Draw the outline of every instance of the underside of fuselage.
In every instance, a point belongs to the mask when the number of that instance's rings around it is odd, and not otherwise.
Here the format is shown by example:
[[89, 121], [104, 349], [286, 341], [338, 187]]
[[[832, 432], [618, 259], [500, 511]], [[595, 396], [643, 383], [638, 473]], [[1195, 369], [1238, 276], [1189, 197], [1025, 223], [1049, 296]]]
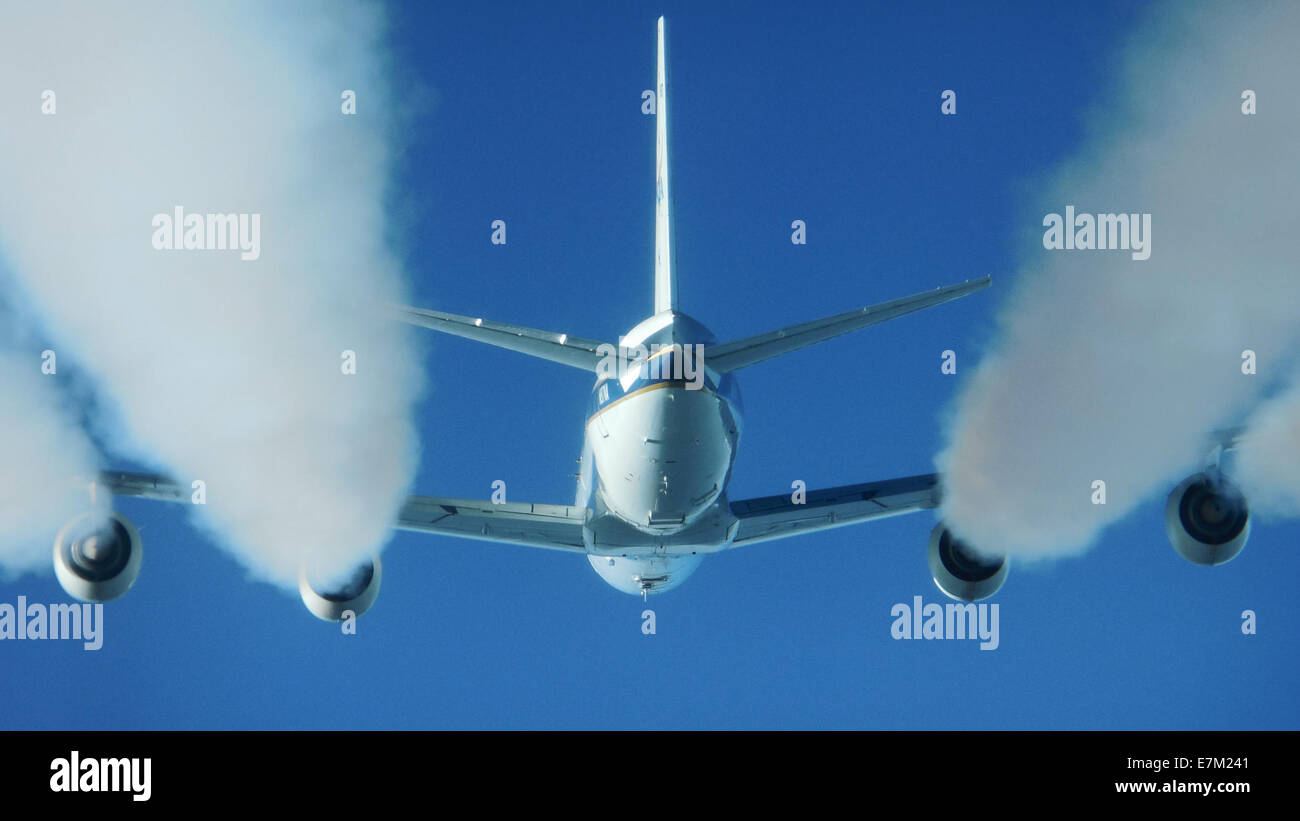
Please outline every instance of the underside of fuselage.
[[596, 380], [589, 407], [578, 503], [592, 510], [583, 534], [595, 568], [612, 585], [627, 592], [658, 592], [678, 584], [695, 567], [701, 555], [724, 549], [734, 535], [736, 521], [727, 504], [725, 491], [733, 466], [742, 426], [740, 397], [734, 376], [712, 372], [701, 352], [716, 341], [703, 325], [679, 311], [665, 311], [646, 319], [621, 339], [620, 349], [629, 353]]

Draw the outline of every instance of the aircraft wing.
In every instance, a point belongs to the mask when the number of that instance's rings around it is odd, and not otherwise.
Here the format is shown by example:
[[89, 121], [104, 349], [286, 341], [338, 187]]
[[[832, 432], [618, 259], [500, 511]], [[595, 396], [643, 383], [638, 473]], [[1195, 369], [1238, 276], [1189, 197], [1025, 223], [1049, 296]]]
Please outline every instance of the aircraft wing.
[[1248, 436], [1248, 428], [1244, 427], [1239, 427], [1217, 430], [1212, 433], [1210, 438], [1212, 443], [1226, 451], [1239, 449], [1244, 441]]
[[398, 529], [512, 543], [535, 547], [565, 550], [586, 553], [582, 532], [585, 510], [579, 507], [534, 503], [509, 502], [497, 504], [488, 501], [414, 496], [409, 498], [394, 526]]
[[167, 477], [151, 474], [123, 472], [104, 472], [99, 475], [96, 486], [107, 490], [115, 495], [144, 498], [161, 501], [182, 502], [190, 502], [190, 489], [183, 487], [173, 480]]
[[397, 305], [395, 309], [403, 322], [454, 335], [588, 371], [595, 372], [602, 357], [599, 348], [604, 344], [611, 353], [617, 347], [608, 343], [503, 323], [427, 309]]
[[[496, 504], [486, 501], [419, 496], [408, 497], [393, 527], [397, 529], [512, 543], [536, 547], [585, 553], [582, 529], [585, 513], [584, 508], [548, 504], [511, 502]], [[186, 503], [190, 502], [190, 489], [167, 477], [152, 474], [121, 472], [104, 472], [100, 476], [96, 485], [117, 495]]]
[[937, 507], [939, 503], [939, 478], [935, 473], [878, 482], [807, 491], [804, 503], [795, 505], [789, 493], [732, 502], [731, 511], [741, 523], [732, 547], [751, 544]]
[[705, 363], [719, 373], [729, 372], [857, 330], [962, 297], [990, 286], [991, 278], [987, 276], [980, 279], [956, 284], [810, 321], [727, 343], [708, 346], [705, 350]]

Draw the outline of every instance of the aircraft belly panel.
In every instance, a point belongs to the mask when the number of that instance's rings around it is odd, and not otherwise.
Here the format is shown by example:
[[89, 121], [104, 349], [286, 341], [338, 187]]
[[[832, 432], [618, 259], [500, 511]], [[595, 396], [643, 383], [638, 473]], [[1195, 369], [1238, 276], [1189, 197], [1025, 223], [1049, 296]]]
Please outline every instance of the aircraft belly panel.
[[611, 510], [630, 523], [648, 533], [672, 532], [697, 519], [720, 496], [734, 455], [734, 445], [722, 411], [722, 402], [711, 390], [692, 390], [674, 386], [645, 391], [599, 413], [589, 425], [589, 434], [601, 495]]

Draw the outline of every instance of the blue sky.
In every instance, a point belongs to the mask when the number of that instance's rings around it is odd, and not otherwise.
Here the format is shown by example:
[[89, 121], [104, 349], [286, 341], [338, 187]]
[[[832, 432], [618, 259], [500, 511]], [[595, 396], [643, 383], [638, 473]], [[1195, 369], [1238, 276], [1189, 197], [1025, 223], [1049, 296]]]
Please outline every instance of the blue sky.
[[[903, 4], [552, 4], [487, 10], [476, 4], [417, 3], [392, 7], [394, 80], [412, 129], [394, 184], [395, 246], [406, 259], [418, 304], [593, 338], [616, 338], [651, 311], [654, 119], [640, 114], [641, 91], [654, 84], [654, 18], [669, 17], [677, 257], [681, 306], [725, 340], [992, 273], [992, 290], [741, 371], [747, 422], [730, 492], [735, 499], [785, 492], [796, 478], [815, 488], [933, 471], [945, 407], [993, 334], [993, 318], [1024, 255], [1025, 207], [1041, 179], [1082, 144], [1087, 112], [1103, 104], [1122, 39], [1143, 13], [1135, 4], [1100, 2], [1080, 11], [1014, 3], [984, 9]], [[1295, 617], [1288, 590], [1300, 525], [1258, 521], [1245, 553], [1224, 568], [1197, 568], [1177, 557], [1163, 534], [1163, 497], [1150, 500], [1081, 557], [1012, 572], [1000, 595], [1000, 648], [982, 653], [974, 642], [891, 640], [892, 605], [941, 599], [924, 563], [930, 513], [749, 547], [708, 559], [682, 588], [652, 600], [659, 632], [640, 633], [642, 602], [605, 586], [580, 557], [510, 546], [399, 533], [386, 549], [383, 594], [352, 637], [310, 617], [294, 597], [245, 579], [245, 571], [171, 506], [124, 500], [118, 508], [142, 528], [145, 569], [130, 595], [106, 607], [104, 649], [87, 653], [71, 642], [6, 642], [0, 648], [0, 728], [1297, 728]], [[484, 498], [504, 478], [512, 501], [571, 502], [589, 377], [573, 370], [457, 339], [430, 338], [426, 360], [433, 388], [419, 410], [423, 452], [415, 493]], [[52, 574], [0, 585], [0, 600], [63, 601]], [[939, 116], [940, 91], [958, 91], [958, 115]], [[939, 373], [942, 350], [958, 351], [958, 377]], [[489, 244], [490, 222], [507, 220], [508, 245]], [[789, 243], [791, 220], [807, 221], [808, 245]], [[1259, 634], [1241, 635], [1242, 610], [1258, 612]]]

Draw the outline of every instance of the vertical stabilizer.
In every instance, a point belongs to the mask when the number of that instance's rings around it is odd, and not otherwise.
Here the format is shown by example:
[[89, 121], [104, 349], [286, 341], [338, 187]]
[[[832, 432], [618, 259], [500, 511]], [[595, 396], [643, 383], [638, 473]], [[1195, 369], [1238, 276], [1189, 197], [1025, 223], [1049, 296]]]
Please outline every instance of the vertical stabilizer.
[[655, 313], [677, 309], [676, 273], [674, 269], [671, 234], [671, 223], [668, 152], [668, 109], [665, 26], [664, 17], [659, 17], [658, 22], [656, 109], [656, 215], [655, 238]]

